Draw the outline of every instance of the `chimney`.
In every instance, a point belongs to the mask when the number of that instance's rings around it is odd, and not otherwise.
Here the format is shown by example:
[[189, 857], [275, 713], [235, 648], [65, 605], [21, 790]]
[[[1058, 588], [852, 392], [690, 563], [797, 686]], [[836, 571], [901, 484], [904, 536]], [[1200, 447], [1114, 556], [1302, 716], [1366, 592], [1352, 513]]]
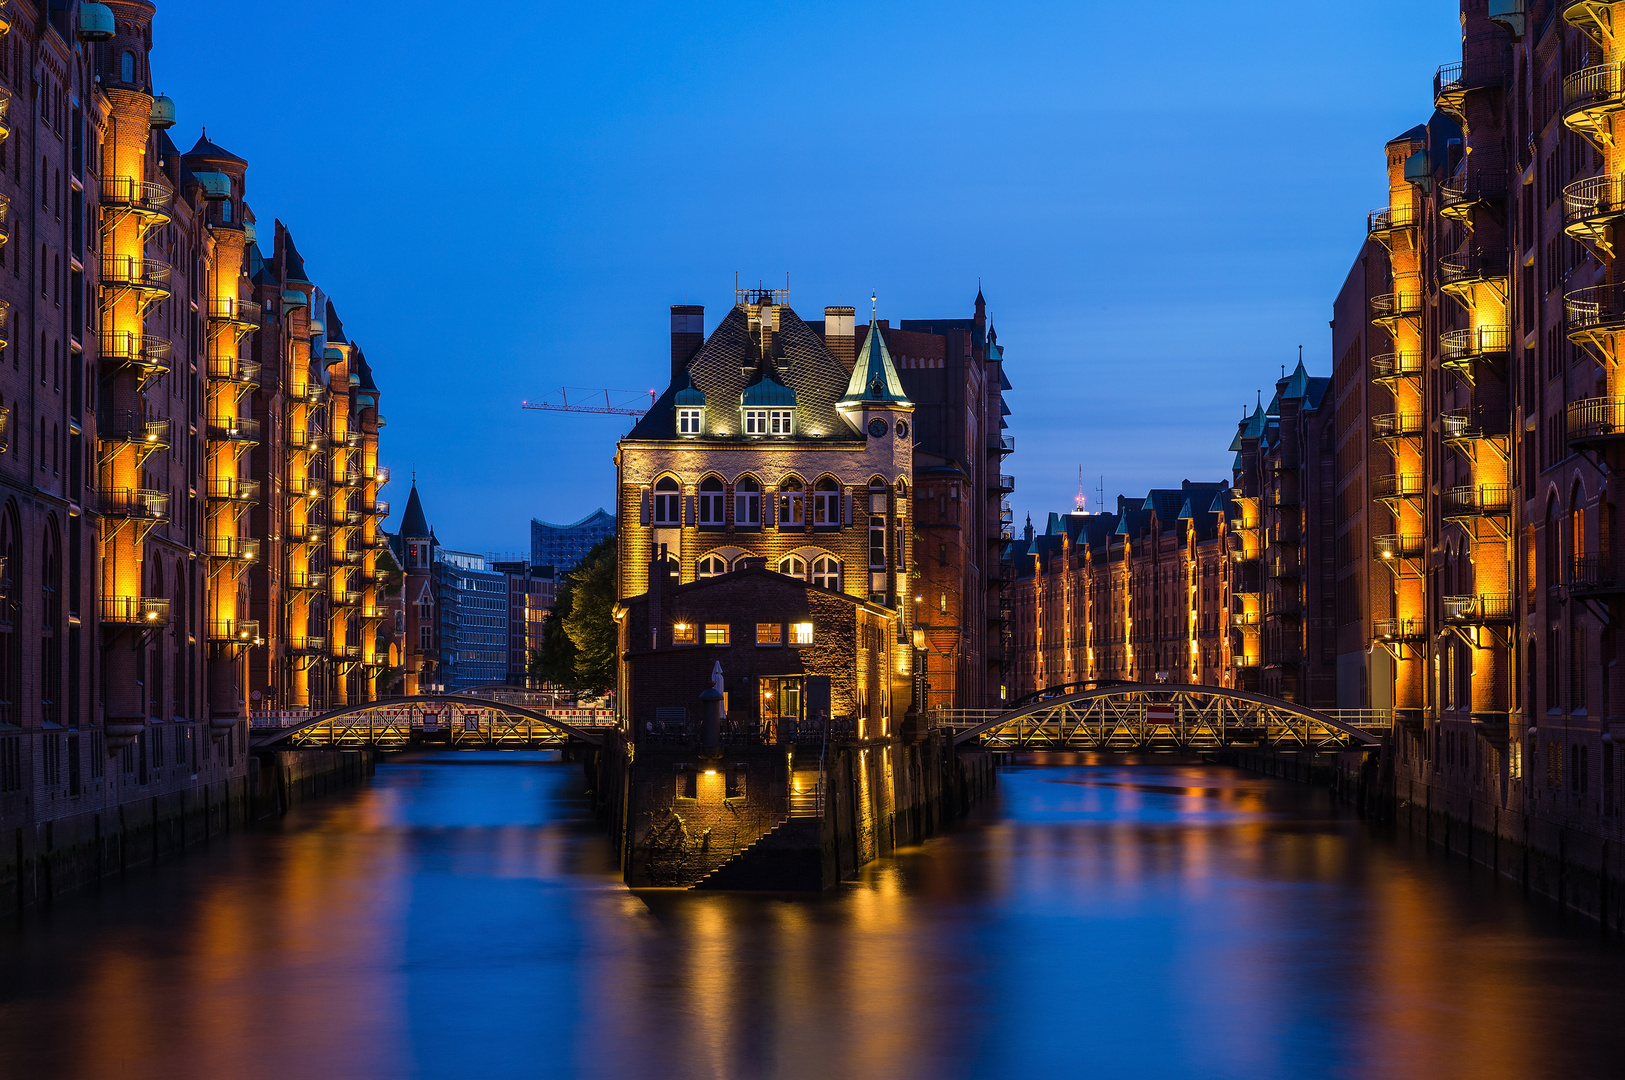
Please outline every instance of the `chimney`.
[[855, 350], [854, 331], [855, 309], [849, 306], [837, 306], [824, 308], [825, 319], [824, 332], [825, 344], [830, 351], [849, 371], [855, 362]]
[[677, 380], [684, 372], [688, 363], [699, 350], [704, 340], [704, 307], [699, 305], [671, 305], [671, 357], [673, 381]]

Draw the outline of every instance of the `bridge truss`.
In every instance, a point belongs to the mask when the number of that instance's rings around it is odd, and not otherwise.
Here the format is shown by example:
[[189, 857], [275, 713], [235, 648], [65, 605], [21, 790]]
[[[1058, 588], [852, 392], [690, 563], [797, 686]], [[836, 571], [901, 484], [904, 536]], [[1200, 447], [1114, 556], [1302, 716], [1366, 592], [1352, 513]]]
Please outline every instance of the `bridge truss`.
[[600, 745], [603, 733], [615, 728], [616, 722], [608, 710], [561, 709], [549, 711], [473, 695], [418, 695], [349, 706], [306, 718], [298, 718], [286, 726], [270, 728], [255, 724], [255, 747], [296, 749], [319, 747], [401, 749], [416, 745], [501, 749], [558, 748], [573, 742]]
[[1390, 719], [1382, 712], [1327, 713], [1247, 691], [1210, 686], [1118, 683], [1053, 696], [1004, 711], [957, 711], [937, 713], [937, 723], [952, 730], [955, 746], [973, 742], [998, 750], [1149, 751], [1202, 751], [1244, 746], [1320, 751], [1379, 746]]

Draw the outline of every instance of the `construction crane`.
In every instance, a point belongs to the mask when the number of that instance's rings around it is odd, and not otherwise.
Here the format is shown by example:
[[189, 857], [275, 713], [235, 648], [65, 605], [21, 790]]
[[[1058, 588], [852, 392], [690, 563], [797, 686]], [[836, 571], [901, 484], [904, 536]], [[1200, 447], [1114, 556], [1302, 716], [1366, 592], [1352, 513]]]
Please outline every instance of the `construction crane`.
[[[635, 392], [593, 388], [579, 388], [561, 387], [559, 401], [522, 401], [522, 409], [564, 412], [615, 415], [640, 418], [653, 408], [657, 396], [654, 390]], [[577, 391], [577, 399], [573, 404], [568, 395], [571, 390]], [[640, 406], [639, 400], [646, 395], [648, 399], [648, 406]], [[601, 405], [596, 402], [600, 395], [604, 401]]]

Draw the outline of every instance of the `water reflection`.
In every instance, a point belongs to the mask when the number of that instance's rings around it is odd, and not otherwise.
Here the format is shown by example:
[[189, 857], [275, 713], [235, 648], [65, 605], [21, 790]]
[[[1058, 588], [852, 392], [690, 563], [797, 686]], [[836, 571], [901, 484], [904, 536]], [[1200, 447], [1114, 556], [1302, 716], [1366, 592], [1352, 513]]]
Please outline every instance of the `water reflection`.
[[368, 790], [301, 812], [278, 831], [239, 835], [36, 916], [0, 936], [0, 1076], [356, 1076], [965, 1077], [1061, 1075], [1503, 1077], [1613, 1075], [1625, 1042], [1612, 1018], [1625, 1000], [1625, 954], [1590, 927], [1522, 902], [1514, 887], [1365, 828], [1312, 792], [1211, 767], [1088, 762], [1010, 768], [995, 801], [955, 833], [872, 866], [859, 881], [821, 899], [626, 891], [596, 826], [582, 813], [579, 770], [544, 755], [464, 755], [392, 762]]

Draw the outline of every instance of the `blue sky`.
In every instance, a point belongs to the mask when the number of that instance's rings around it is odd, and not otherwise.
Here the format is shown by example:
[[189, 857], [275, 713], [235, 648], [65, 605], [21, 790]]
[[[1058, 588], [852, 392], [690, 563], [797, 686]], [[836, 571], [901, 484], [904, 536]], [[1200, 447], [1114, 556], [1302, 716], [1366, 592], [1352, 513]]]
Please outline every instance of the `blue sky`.
[[878, 290], [883, 318], [966, 317], [980, 277], [1008, 360], [1016, 518], [1070, 508], [1081, 464], [1091, 493], [1103, 474], [1107, 495], [1227, 475], [1233, 422], [1303, 346], [1313, 373], [1328, 375], [1330, 306], [1362, 239], [1365, 210], [1384, 201], [1382, 143], [1430, 115], [1432, 71], [1459, 52], [1458, 4], [1446, 0], [1200, 2], [803, 3], [430, 5], [412, 0], [235, 4], [159, 0], [153, 67], [157, 89], [176, 99], [183, 150], [206, 124], [212, 139], [250, 161], [248, 196], [263, 227], [280, 216], [372, 363], [381, 389], [395, 528], [414, 466], [432, 525], [447, 545], [474, 551], [523, 551], [531, 516], [566, 522], [612, 502], [618, 418], [520, 411], [520, 402], [561, 386], [662, 387], [669, 373], [668, 304], [705, 303], [709, 330], [731, 305], [734, 280], [790, 281], [791, 304], [809, 318]]

